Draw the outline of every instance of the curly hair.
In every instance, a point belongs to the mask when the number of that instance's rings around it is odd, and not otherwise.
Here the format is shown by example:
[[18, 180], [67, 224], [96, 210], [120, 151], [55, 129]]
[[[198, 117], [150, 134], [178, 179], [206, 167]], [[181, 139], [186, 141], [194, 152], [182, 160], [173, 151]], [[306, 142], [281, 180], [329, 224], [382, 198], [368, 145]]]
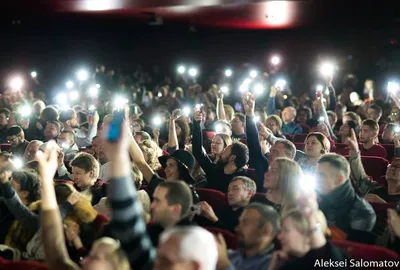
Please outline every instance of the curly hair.
[[162, 167], [158, 159], [161, 150], [157, 144], [154, 141], [150, 140], [144, 140], [139, 145], [139, 146], [146, 158], [147, 163], [153, 171], [158, 171]]
[[29, 193], [28, 200], [29, 204], [35, 201], [40, 200], [41, 196], [41, 181], [39, 175], [35, 173], [28, 171], [13, 171], [12, 176], [13, 180], [17, 182], [20, 186], [20, 189], [24, 191], [28, 191]]

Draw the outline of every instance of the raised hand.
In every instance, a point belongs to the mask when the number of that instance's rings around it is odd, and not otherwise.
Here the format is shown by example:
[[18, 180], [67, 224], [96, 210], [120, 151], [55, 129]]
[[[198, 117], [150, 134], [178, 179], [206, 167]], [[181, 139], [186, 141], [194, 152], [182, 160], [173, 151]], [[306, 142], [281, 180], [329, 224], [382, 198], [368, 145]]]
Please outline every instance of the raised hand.
[[278, 90], [275, 86], [271, 86], [270, 91], [270, 95], [268, 96], [272, 97], [275, 97]]
[[40, 174], [41, 177], [43, 181], [53, 181], [53, 179], [58, 167], [58, 152], [57, 150], [59, 149], [58, 145], [53, 141], [49, 141], [47, 147], [44, 152], [40, 151], [39, 150], [36, 154], [36, 159], [38, 162], [38, 167]]
[[356, 153], [360, 150], [359, 149], [357, 138], [354, 129], [351, 129], [350, 133], [350, 137], [347, 138], [347, 139], [344, 143], [348, 146], [349, 150], [355, 153]]
[[194, 111], [194, 120], [197, 121], [202, 121], [203, 117], [203, 116], [202, 112], [198, 109], [196, 108]]
[[250, 93], [243, 94], [242, 101], [246, 115], [250, 116], [254, 116], [255, 100], [254, 96]]
[[171, 113], [170, 117], [170, 121], [171, 120], [175, 121], [181, 117], [182, 113], [180, 109], [176, 109]]
[[394, 146], [397, 148], [398, 147], [400, 147], [400, 134], [396, 134], [393, 139]]

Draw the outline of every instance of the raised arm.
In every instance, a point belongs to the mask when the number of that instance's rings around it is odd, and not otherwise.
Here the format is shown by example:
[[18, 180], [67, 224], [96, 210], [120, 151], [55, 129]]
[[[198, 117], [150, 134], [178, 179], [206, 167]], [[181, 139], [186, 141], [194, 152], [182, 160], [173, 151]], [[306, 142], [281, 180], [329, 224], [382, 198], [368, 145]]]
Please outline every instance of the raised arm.
[[271, 88], [269, 98], [267, 104], [267, 114], [270, 115], [275, 114], [276, 107], [276, 103], [275, 100], [277, 88], [275, 86], [271, 86]]
[[[142, 173], [144, 178], [148, 184], [149, 183], [150, 183], [152, 178], [154, 174], [154, 172], [150, 167], [145, 160], [143, 153], [139, 146], [132, 136], [130, 136], [129, 142], [128, 151], [133, 163], [137, 166]], [[113, 149], [111, 146], [110, 150]]]
[[75, 134], [75, 143], [79, 146], [77, 147], [82, 147], [91, 145], [92, 143], [93, 138], [96, 136], [97, 132], [97, 128], [99, 120], [99, 116], [97, 112], [98, 111], [96, 111], [93, 116], [88, 116], [88, 125], [89, 123], [88, 132], [86, 133], [79, 133], [79, 132]]
[[42, 193], [41, 218], [40, 216], [41, 224], [41, 235], [44, 247], [46, 257], [46, 261], [49, 269], [64, 270], [81, 269], [70, 259], [65, 243], [63, 225], [59, 208], [57, 204], [53, 181], [53, 177], [57, 168], [57, 152], [54, 148], [46, 151], [44, 153], [40, 151], [37, 153], [38, 157], [40, 175], [42, 179]]
[[176, 132], [176, 125], [175, 121], [179, 118], [181, 114], [181, 110], [179, 109], [177, 109], [173, 111], [170, 117], [169, 131], [168, 144], [168, 152], [171, 153], [172, 148], [175, 148], [176, 151], [179, 147], [179, 144]]
[[203, 148], [203, 137], [202, 130], [200, 126], [201, 121], [202, 117], [202, 114], [200, 110], [196, 109], [194, 112], [194, 117], [192, 139], [192, 148], [193, 154], [199, 164], [206, 174], [210, 175], [212, 173], [213, 165], [212, 161], [210, 159], [205, 152]]
[[224, 106], [223, 99], [223, 93], [220, 92], [222, 91], [218, 91], [217, 98], [217, 116], [218, 120], [227, 120], [226, 117]]
[[127, 153], [128, 148], [131, 143], [131, 139], [128, 133], [128, 128], [124, 125], [122, 129], [122, 135], [118, 142], [114, 143], [104, 142], [107, 147], [114, 149], [110, 158], [111, 162], [110, 171], [111, 180], [110, 181], [111, 187], [108, 196], [111, 202], [112, 214], [112, 233], [121, 243], [122, 247], [129, 259], [132, 269], [148, 269], [154, 260], [155, 256], [155, 250], [146, 231], [146, 226], [143, 217], [143, 211], [140, 203], [137, 199], [137, 193], [131, 178], [130, 173], [131, 169], [129, 157]]

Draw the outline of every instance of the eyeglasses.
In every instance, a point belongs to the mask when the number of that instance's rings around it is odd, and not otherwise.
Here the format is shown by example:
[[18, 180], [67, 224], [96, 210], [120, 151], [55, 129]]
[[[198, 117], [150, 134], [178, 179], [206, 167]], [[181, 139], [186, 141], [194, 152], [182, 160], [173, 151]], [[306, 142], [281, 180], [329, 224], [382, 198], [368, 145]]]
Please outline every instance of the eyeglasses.
[[15, 137], [11, 139], [8, 139], [7, 141], [8, 143], [15, 142], [18, 138], [19, 137]]

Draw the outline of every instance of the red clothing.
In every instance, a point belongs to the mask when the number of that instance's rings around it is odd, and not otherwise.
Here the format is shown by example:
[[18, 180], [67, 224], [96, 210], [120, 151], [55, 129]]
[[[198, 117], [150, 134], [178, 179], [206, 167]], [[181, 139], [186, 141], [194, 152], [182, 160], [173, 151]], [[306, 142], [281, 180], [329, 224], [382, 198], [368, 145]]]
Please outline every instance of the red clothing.
[[387, 159], [387, 152], [385, 148], [379, 144], [375, 145], [374, 145], [369, 149], [365, 149], [361, 144], [360, 151], [361, 156], [372, 156], [381, 157]]

